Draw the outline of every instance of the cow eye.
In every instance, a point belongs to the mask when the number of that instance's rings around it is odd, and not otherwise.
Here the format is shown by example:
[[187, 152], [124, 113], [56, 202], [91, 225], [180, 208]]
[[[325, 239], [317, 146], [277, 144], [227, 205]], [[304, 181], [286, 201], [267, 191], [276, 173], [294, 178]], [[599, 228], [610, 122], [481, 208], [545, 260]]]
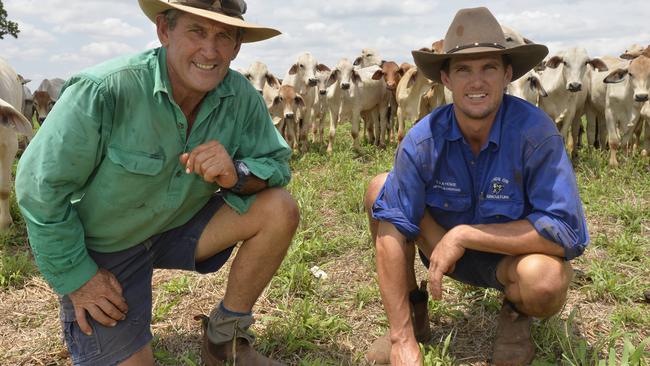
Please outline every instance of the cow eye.
[[304, 68], [304, 65], [303, 64], [299, 64], [300, 69], [301, 68]]
[[513, 40], [513, 38], [511, 37], [507, 37], [506, 40], [506, 42], [512, 42]]
[[633, 78], [633, 74], [629, 72], [628, 73], [629, 77], [632, 78]]

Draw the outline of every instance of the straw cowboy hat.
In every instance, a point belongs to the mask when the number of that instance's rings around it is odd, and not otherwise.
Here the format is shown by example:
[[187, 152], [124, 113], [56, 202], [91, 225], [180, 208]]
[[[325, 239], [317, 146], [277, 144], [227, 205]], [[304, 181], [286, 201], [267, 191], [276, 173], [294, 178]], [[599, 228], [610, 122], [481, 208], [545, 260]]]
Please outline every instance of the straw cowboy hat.
[[140, 7], [149, 19], [155, 23], [158, 14], [171, 9], [175, 9], [243, 29], [243, 35], [242, 42], [246, 43], [264, 40], [282, 34], [278, 30], [261, 26], [244, 21], [243, 16], [247, 8], [245, 1], [241, 0], [138, 0]]
[[509, 55], [513, 72], [512, 80], [516, 80], [542, 61], [548, 53], [547, 47], [539, 44], [529, 44], [506, 48], [506, 41], [501, 27], [498, 22], [488, 9], [484, 7], [461, 9], [457, 13], [448, 30], [443, 43], [443, 53], [436, 53], [424, 51], [412, 51], [415, 63], [428, 79], [441, 83], [440, 71], [444, 62], [455, 57], [471, 55]]

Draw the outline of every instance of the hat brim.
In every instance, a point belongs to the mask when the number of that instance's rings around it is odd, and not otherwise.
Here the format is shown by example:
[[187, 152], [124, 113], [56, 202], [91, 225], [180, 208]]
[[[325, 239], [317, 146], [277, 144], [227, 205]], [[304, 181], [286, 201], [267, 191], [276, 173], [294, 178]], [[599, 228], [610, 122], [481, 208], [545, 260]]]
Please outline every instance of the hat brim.
[[436, 82], [441, 82], [440, 71], [444, 62], [449, 59], [468, 56], [508, 55], [510, 59], [513, 72], [512, 81], [518, 79], [532, 69], [542, 61], [549, 52], [546, 46], [539, 44], [527, 44], [514, 47], [502, 49], [497, 49], [489, 47], [479, 47], [469, 48], [453, 53], [436, 53], [417, 50], [411, 52], [415, 63], [419, 70], [429, 79]]
[[174, 3], [170, 3], [159, 0], [138, 0], [140, 7], [148, 18], [155, 23], [157, 15], [170, 9], [175, 9], [200, 16], [212, 20], [237, 27], [244, 30], [242, 38], [242, 43], [248, 43], [260, 41], [274, 37], [282, 33], [278, 30], [250, 23], [238, 18], [229, 16], [212, 11]]

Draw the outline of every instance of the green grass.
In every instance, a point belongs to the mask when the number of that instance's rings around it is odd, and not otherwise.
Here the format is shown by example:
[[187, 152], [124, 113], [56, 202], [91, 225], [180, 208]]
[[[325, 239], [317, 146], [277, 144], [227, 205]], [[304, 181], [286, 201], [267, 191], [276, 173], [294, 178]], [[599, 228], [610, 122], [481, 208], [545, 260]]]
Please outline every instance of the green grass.
[[[351, 151], [350, 126], [345, 124], [337, 130], [337, 141], [332, 155], [325, 155], [325, 146], [312, 145], [307, 153], [294, 155], [290, 163], [294, 174], [288, 189], [300, 206], [301, 222], [287, 256], [265, 293], [256, 315], [257, 348], [292, 365], [361, 365], [368, 344], [386, 331], [387, 325], [376, 280], [373, 248], [367, 230], [367, 218], [362, 206], [362, 198], [369, 181], [375, 175], [390, 170], [396, 145], [384, 150], [363, 144], [358, 154]], [[607, 166], [608, 152], [580, 149], [576, 172], [592, 242], [583, 256], [573, 262], [576, 272], [569, 300], [563, 313], [546, 321], [535, 321], [533, 330], [538, 353], [534, 365], [623, 365], [648, 365], [647, 340], [650, 335], [650, 305], [643, 301], [643, 290], [650, 290], [650, 159], [636, 155], [619, 155], [620, 168], [612, 169]], [[423, 346], [425, 365], [451, 365], [480, 364], [488, 358], [493, 334], [493, 320], [500, 309], [500, 296], [496, 291], [479, 289], [446, 279], [447, 292], [443, 301], [428, 302], [435, 335], [433, 341]], [[197, 324], [186, 325], [179, 320], [210, 309], [211, 304], [191, 305], [205, 287], [199, 276], [179, 274], [155, 286], [153, 318], [155, 339], [153, 345], [157, 362], [166, 365], [199, 365]], [[0, 290], [5, 294], [18, 290], [32, 277], [37, 275], [27, 243], [25, 227], [12, 198], [14, 226], [0, 236]], [[328, 273], [328, 280], [319, 280], [308, 270], [316, 265]], [[18, 364], [19, 358], [2, 359], [1, 364]], [[23, 323], [41, 327], [42, 321], [25, 319]], [[39, 363], [57, 364], [45, 355]], [[179, 321], [169, 323], [170, 317]]]

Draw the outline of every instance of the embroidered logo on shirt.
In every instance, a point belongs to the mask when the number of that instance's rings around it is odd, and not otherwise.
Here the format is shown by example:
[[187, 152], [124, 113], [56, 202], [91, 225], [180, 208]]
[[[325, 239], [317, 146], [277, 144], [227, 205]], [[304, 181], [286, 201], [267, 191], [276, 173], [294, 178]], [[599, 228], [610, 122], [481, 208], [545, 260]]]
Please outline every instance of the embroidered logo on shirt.
[[502, 194], [502, 193], [506, 187], [510, 182], [507, 178], [498, 177], [494, 177], [491, 182], [490, 193], [486, 195], [486, 199], [502, 200], [506, 200], [511, 199], [509, 195]]
[[434, 184], [433, 188], [438, 189], [445, 191], [457, 192], [461, 192], [461, 189], [457, 187], [457, 186], [456, 182], [445, 181], [435, 180], [435, 184]]

